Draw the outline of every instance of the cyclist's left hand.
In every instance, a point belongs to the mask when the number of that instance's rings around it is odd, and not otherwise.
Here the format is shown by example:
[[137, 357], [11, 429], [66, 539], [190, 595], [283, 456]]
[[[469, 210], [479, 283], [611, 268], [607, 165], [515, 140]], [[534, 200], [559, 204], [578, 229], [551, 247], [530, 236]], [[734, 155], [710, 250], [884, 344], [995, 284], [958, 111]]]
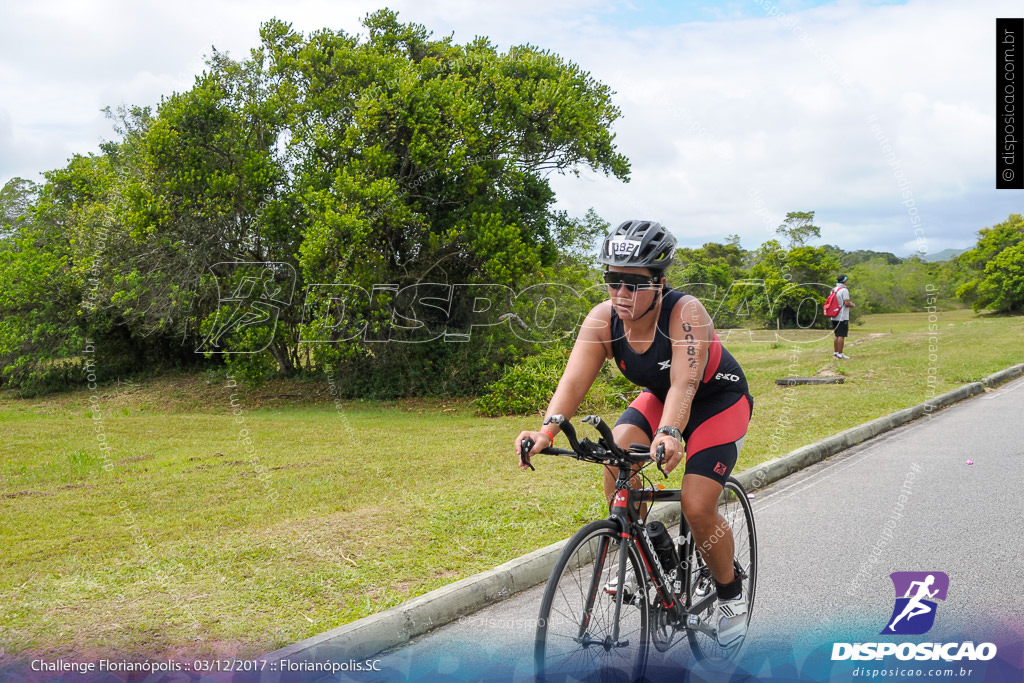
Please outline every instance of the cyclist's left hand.
[[657, 449], [659, 445], [664, 444], [665, 450], [665, 455], [663, 463], [663, 468], [666, 474], [670, 474], [678, 465], [682, 460], [685, 454], [682, 443], [670, 435], [666, 434], [656, 434], [651, 444], [650, 451], [652, 460], [656, 460]]

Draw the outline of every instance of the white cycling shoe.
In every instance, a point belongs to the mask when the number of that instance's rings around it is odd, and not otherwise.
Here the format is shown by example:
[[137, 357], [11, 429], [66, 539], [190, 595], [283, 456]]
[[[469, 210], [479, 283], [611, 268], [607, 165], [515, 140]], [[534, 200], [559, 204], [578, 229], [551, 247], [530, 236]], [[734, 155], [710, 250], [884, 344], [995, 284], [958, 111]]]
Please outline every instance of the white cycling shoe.
[[[632, 574], [627, 574], [624, 582], [623, 591], [623, 604], [632, 604], [639, 590], [638, 582]], [[610, 580], [603, 588], [604, 593], [615, 599], [617, 592], [617, 580]]]
[[746, 634], [748, 605], [745, 596], [741, 594], [737, 598], [729, 600], [719, 600], [716, 608], [717, 630], [716, 636], [719, 646], [728, 647], [741, 639]]

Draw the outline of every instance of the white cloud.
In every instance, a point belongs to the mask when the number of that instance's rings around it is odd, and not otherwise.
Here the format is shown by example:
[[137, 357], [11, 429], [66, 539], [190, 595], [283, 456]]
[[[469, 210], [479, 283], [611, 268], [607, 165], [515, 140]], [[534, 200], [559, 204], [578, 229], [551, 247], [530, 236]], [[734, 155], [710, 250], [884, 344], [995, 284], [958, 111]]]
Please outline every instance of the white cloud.
[[71, 154], [71, 149], [63, 139], [56, 135], [25, 137], [15, 133], [11, 115], [6, 109], [0, 108], [0, 188], [11, 178], [20, 177], [37, 182], [44, 180], [39, 174], [42, 170], [50, 167], [52, 159], [65, 158]]
[[[694, 151], [680, 156], [678, 170], [647, 175], [691, 181], [660, 184], [651, 202], [670, 211], [664, 221], [677, 226], [683, 241], [700, 243], [712, 227], [720, 238], [739, 231], [747, 245], [767, 236], [748, 199], [748, 188], [758, 188], [776, 216], [792, 210], [816, 210], [825, 240], [852, 248], [902, 249], [915, 238], [897, 179], [865, 118], [873, 113], [896, 153], [921, 215], [946, 213], [951, 200], [993, 185], [991, 43], [998, 6], [983, 15], [977, 6], [912, 2], [905, 6], [862, 8], [852, 3], [823, 7], [794, 15], [798, 32], [771, 18], [671, 28], [656, 32], [659, 43], [677, 50], [672, 57], [663, 49], [652, 53], [639, 50], [627, 54], [619, 73], [654, 70], [654, 78], [636, 78], [622, 87], [627, 103], [642, 102], [646, 93], [667, 111], [686, 112], [684, 117], [661, 115], [662, 126], [644, 120], [637, 128], [647, 135], [673, 139], [676, 148]], [[957, 221], [931, 222], [927, 230], [934, 243], [971, 242], [982, 221], [967, 212]], [[619, 194], [593, 192], [600, 213], [616, 212]], [[725, 142], [731, 154], [709, 152], [705, 143], [709, 136]], [[648, 159], [634, 155], [634, 177], [644, 177]], [[563, 183], [562, 194], [579, 204], [586, 200]], [[837, 223], [835, 216], [856, 217], [856, 223]], [[624, 129], [634, 111], [624, 104]], [[672, 210], [665, 206], [667, 196], [678, 200]], [[674, 84], [672, 89], [657, 88], [658, 82]]]
[[[726, 21], [643, 26], [643, 11], [606, 0], [525, 0], [512, 4], [401, 0], [391, 4], [402, 20], [423, 23], [438, 37], [453, 33], [460, 44], [484, 34], [503, 48], [526, 42], [553, 50], [613, 88], [624, 116], [615, 126], [619, 147], [632, 161], [632, 182], [625, 184], [586, 172], [552, 179], [562, 207], [580, 216], [590, 205], [611, 222], [638, 215], [664, 220], [690, 245], [739, 233], [750, 248], [770, 236], [749, 194], [758, 188], [769, 213], [780, 218], [792, 210], [815, 210], [826, 241], [848, 248], [903, 249], [916, 242], [894, 174], [867, 116], [885, 133], [911, 188], [932, 246], [970, 244], [977, 229], [1007, 217], [1014, 195], [994, 192], [994, 111], [992, 46], [995, 16], [1014, 16], [1016, 3], [961, 4], [948, 0], [887, 5], [845, 0], [772, 18], [754, 2], [729, 4]], [[258, 40], [258, 24], [275, 15], [305, 32], [324, 27], [358, 33], [360, 19], [378, 6], [361, 0], [332, 3], [304, 0], [283, 8], [266, 0], [248, 3], [232, 0], [162, 4], [119, 1], [33, 3], [23, 0], [0, 9], [0, 98], [9, 118], [0, 117], [0, 180], [62, 165], [72, 152], [87, 153], [112, 132], [98, 109], [123, 103], [153, 105], [164, 95], [189, 88], [212, 44], [240, 59]]]

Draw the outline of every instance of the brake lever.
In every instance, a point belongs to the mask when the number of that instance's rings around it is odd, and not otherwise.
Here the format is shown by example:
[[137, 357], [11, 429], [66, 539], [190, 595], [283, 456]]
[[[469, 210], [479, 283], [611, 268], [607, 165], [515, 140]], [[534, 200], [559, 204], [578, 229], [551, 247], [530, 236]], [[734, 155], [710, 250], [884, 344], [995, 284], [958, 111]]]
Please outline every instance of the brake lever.
[[658, 446], [656, 450], [656, 462], [658, 470], [662, 473], [665, 478], [668, 478], [668, 474], [664, 471], [663, 465], [665, 454], [665, 448], [663, 443]]
[[530, 460], [530, 452], [535, 444], [534, 439], [525, 436], [521, 442], [520, 461], [520, 465], [526, 465], [534, 472], [536, 468], [532, 464]]

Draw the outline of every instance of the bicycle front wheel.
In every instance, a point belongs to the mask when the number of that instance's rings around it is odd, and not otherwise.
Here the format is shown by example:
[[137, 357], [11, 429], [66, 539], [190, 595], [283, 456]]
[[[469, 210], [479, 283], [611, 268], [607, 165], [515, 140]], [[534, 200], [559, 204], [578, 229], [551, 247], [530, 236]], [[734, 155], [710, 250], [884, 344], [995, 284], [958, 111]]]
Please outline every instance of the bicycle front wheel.
[[[746, 493], [738, 481], [731, 477], [726, 482], [722, 495], [719, 500], [718, 511], [728, 523], [732, 531], [734, 546], [734, 568], [737, 575], [742, 577], [743, 592], [748, 604], [746, 619], [748, 626], [753, 609], [756, 589], [757, 565], [757, 542], [752, 508]], [[705, 599], [717, 592], [712, 575], [691, 538], [688, 551], [690, 572], [687, 595], [687, 609], [705, 600], [708, 606], [699, 613], [701, 620], [714, 626], [717, 601]], [[731, 643], [726, 649], [719, 645], [716, 638], [699, 630], [688, 629], [687, 633], [692, 649], [702, 659], [709, 662], [723, 661], [734, 658], [742, 648], [743, 638]]]
[[[620, 541], [619, 527], [611, 521], [601, 520], [585, 525], [567, 544], [553, 570], [542, 600], [535, 643], [535, 665], [538, 678], [545, 681], [634, 681], [642, 678], [646, 667], [648, 648], [648, 608], [646, 578], [634, 545], [628, 547], [624, 588], [617, 585]], [[618, 619], [615, 619], [616, 593], [621, 589], [624, 593]]]

